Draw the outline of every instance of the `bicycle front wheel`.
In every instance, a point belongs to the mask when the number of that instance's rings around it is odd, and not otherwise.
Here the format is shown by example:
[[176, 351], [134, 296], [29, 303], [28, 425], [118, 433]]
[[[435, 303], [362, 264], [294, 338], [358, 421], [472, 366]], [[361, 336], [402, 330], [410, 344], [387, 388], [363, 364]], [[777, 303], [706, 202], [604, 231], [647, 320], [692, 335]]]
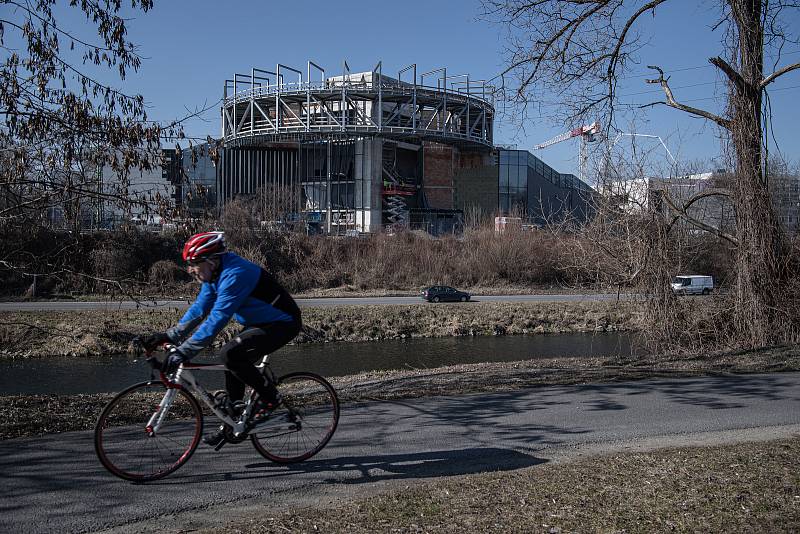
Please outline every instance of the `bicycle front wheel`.
[[159, 479], [175, 471], [189, 459], [197, 447], [202, 434], [203, 421], [201, 409], [195, 397], [181, 389], [167, 389], [162, 382], [144, 382], [130, 387], [114, 397], [102, 412], [95, 428], [94, 440], [96, 452], [103, 466], [116, 476], [130, 481], [150, 481]]
[[340, 411], [338, 397], [333, 387], [323, 378], [312, 373], [299, 372], [286, 375], [280, 378], [277, 385], [282, 401], [266, 420], [258, 424], [251, 434], [251, 441], [260, 454], [275, 463], [294, 463], [308, 459], [323, 449], [333, 435], [338, 424]]

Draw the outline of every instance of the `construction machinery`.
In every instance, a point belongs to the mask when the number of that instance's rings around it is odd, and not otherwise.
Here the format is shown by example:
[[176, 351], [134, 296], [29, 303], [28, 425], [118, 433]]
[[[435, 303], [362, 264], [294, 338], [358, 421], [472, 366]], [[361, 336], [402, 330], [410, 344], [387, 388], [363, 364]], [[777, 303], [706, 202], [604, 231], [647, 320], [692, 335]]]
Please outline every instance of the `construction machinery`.
[[586, 162], [588, 158], [587, 149], [587, 144], [596, 141], [596, 136], [599, 132], [599, 126], [596, 121], [588, 125], [583, 125], [563, 133], [533, 147], [533, 150], [539, 150], [564, 141], [577, 137], [581, 138], [579, 149], [579, 161], [580, 179], [585, 182], [585, 172]]
[[397, 167], [397, 154], [396, 145], [387, 143], [383, 149], [383, 163], [382, 167], [383, 179], [383, 193], [384, 211], [387, 223], [391, 226], [409, 228], [409, 209], [408, 200], [417, 194], [418, 187], [412, 179], [402, 176]]

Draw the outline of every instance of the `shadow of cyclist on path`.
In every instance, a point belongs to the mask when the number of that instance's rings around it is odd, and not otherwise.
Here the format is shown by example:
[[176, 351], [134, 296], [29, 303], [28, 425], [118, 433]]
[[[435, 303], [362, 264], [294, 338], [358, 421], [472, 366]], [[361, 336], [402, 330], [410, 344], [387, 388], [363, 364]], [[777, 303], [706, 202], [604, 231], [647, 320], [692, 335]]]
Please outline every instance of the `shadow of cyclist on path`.
[[[295, 477], [307, 475], [322, 483], [352, 484], [371, 483], [387, 480], [430, 478], [501, 471], [509, 471], [546, 463], [547, 460], [509, 449], [482, 447], [474, 448], [366, 456], [348, 456], [328, 459], [310, 460], [300, 463], [281, 466], [270, 462], [258, 462], [245, 465], [245, 471], [233, 472], [205, 473], [186, 476], [179, 475], [159, 481], [148, 483], [148, 487], [175, 484], [184, 485], [198, 483], [228, 482], [233, 480], [256, 479], [266, 479], [278, 477]], [[319, 474], [326, 476], [319, 480]]]

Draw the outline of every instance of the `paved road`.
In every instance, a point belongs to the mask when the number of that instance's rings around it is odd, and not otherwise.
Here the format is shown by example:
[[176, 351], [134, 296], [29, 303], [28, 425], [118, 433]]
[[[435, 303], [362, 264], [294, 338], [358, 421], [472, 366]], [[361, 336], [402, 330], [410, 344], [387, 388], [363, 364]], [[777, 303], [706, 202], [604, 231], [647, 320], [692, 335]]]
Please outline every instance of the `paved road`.
[[[203, 447], [182, 469], [157, 484], [136, 485], [117, 480], [103, 470], [94, 456], [90, 433], [68, 433], [35, 440], [21, 439], [0, 442], [0, 532], [75, 532], [117, 527], [140, 530], [145, 519], [227, 503], [223, 508], [212, 508], [207, 517], [225, 517], [238, 506], [256, 501], [260, 506], [357, 493], [353, 489], [374, 490], [374, 486], [389, 483], [404, 485], [420, 479], [499, 470], [512, 470], [549, 462], [562, 451], [583, 445], [655, 438], [661, 444], [670, 436], [720, 431], [759, 432], [768, 427], [800, 429], [800, 373], [775, 374], [650, 380], [625, 383], [542, 387], [511, 393], [380, 402], [343, 406], [340, 428], [329, 446], [313, 459], [294, 466], [277, 466], [262, 459], [248, 443], [226, 447], [219, 454]], [[186, 527], [184, 520], [160, 520], [164, 524]]]
[[[107, 309], [111, 310], [122, 309], [131, 309], [152, 307], [159, 308], [175, 308], [182, 309], [188, 307], [189, 301], [183, 300], [136, 301], [97, 302], [65, 301], [9, 302], [0, 302], [0, 311], [60, 311]], [[616, 294], [539, 294], [535, 295], [506, 295], [476, 296], [471, 299], [475, 302], [569, 302], [593, 300], [611, 300], [617, 298]], [[354, 305], [420, 304], [425, 302], [420, 297], [412, 296], [400, 297], [357, 297], [335, 298], [312, 298], [296, 299], [301, 307], [308, 307]]]

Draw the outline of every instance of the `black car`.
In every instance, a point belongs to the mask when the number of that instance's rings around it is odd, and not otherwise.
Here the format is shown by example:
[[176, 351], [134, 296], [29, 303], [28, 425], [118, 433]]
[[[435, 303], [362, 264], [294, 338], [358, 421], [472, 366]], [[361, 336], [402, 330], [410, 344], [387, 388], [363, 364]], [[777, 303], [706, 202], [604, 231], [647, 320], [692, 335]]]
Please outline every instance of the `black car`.
[[463, 302], [470, 300], [470, 294], [462, 291], [460, 291], [448, 286], [433, 286], [426, 289], [422, 292], [422, 298], [430, 302], [458, 301]]

